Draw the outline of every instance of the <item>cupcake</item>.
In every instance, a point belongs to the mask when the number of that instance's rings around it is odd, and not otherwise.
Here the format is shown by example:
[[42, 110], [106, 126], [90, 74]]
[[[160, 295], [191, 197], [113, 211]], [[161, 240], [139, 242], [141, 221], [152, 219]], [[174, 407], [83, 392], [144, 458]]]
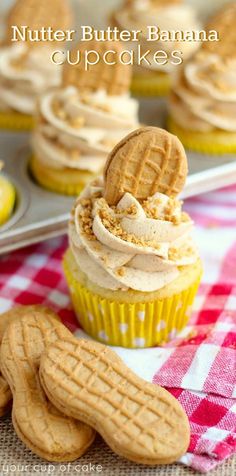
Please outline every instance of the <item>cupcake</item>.
[[[10, 217], [12, 213], [14, 207], [15, 201], [15, 190], [12, 184], [1, 174], [0, 175], [0, 226], [2, 226]], [[0, 165], [0, 171], [1, 169], [3, 164], [1, 162]]]
[[235, 53], [236, 45], [235, 25], [236, 21], [236, 3], [227, 6], [212, 19], [207, 29], [219, 31], [220, 41], [205, 44], [181, 69], [173, 82], [169, 105], [170, 113], [169, 127], [170, 131], [177, 135], [187, 148], [200, 152], [213, 154], [230, 153], [236, 152], [236, 57]]
[[[66, 63], [63, 70], [63, 81], [61, 87], [42, 95], [39, 102], [37, 121], [33, 136], [33, 150], [34, 154], [30, 164], [31, 170], [36, 181], [43, 186], [55, 192], [71, 195], [79, 194], [86, 184], [102, 171], [107, 155], [117, 142], [128, 133], [137, 128], [138, 122], [138, 102], [130, 97], [129, 91], [132, 71], [131, 67], [120, 64], [109, 66], [100, 62], [86, 71], [83, 64], [84, 53], [89, 47], [83, 43], [79, 47], [82, 59], [76, 67]], [[90, 42], [89, 50], [94, 49], [101, 54], [111, 49], [118, 53], [123, 50], [120, 42], [106, 42], [102, 44]]]
[[176, 137], [161, 129], [152, 127], [137, 129], [120, 142], [109, 155], [105, 167], [103, 178], [97, 179], [87, 186], [75, 203], [69, 225], [69, 247], [64, 258], [64, 271], [69, 287], [76, 315], [84, 330], [94, 338], [112, 345], [128, 347], [148, 347], [163, 344], [173, 337], [186, 325], [202, 272], [202, 266], [196, 246], [191, 236], [193, 223], [189, 216], [182, 210], [182, 204], [176, 197], [182, 190], [187, 175], [187, 159], [182, 145]]
[[70, 10], [68, 5], [67, 0], [52, 0], [49, 2], [45, 0], [17, 0], [11, 11], [9, 13], [7, 21], [7, 31], [5, 45], [0, 50], [0, 127], [12, 130], [30, 130], [33, 126], [33, 118], [37, 97], [49, 87], [60, 85], [61, 69], [52, 63], [50, 58], [52, 53], [55, 49], [55, 42], [35, 42], [27, 41], [11, 42], [12, 32], [11, 25], [26, 25], [31, 29], [38, 29], [51, 26], [54, 30], [60, 29], [64, 30], [70, 26], [71, 20]]
[[[173, 72], [177, 66], [170, 61], [172, 51], [179, 50], [182, 52], [181, 59], [185, 60], [198, 48], [198, 44], [193, 42], [166, 41], [164, 42], [160, 40], [154, 41], [147, 41], [148, 34], [147, 27], [153, 25], [157, 25], [162, 30], [174, 31], [179, 30], [183, 31], [196, 30], [200, 29], [199, 23], [196, 17], [195, 10], [189, 6], [182, 4], [182, 0], [169, 0], [165, 1], [149, 0], [125, 0], [121, 8], [112, 13], [111, 21], [113, 25], [118, 27], [120, 31], [126, 29], [130, 31], [135, 30], [142, 30], [142, 34], [139, 38], [139, 43], [132, 42], [131, 47], [133, 50], [136, 46], [141, 45], [143, 52], [150, 50], [151, 52], [148, 57], [151, 64], [136, 65], [134, 69], [134, 73], [132, 85], [132, 91], [135, 95], [146, 96], [160, 96], [168, 94], [170, 87], [170, 79]], [[153, 59], [154, 53], [160, 50], [165, 51], [168, 55], [168, 61], [165, 65], [157, 64]], [[178, 60], [174, 59], [173, 63]]]

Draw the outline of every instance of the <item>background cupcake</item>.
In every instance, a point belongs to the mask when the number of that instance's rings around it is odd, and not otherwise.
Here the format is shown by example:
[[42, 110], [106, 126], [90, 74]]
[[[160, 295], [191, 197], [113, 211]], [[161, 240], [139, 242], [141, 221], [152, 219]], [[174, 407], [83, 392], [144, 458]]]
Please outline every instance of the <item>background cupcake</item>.
[[173, 83], [170, 101], [170, 131], [176, 133], [186, 147], [201, 152], [215, 153], [236, 152], [236, 36], [235, 32], [236, 16], [236, 3], [230, 3], [209, 22], [206, 29], [219, 31], [220, 42], [206, 42], [201, 48], [180, 70]]
[[[15, 202], [15, 190], [13, 186], [8, 180], [8, 179], [1, 174], [0, 175], [0, 226], [4, 224], [10, 217], [13, 211], [14, 206]], [[0, 172], [4, 163], [0, 162]]]
[[[201, 28], [196, 17], [196, 13], [194, 8], [183, 4], [182, 0], [169, 0], [165, 1], [155, 0], [126, 0], [119, 10], [113, 12], [111, 19], [112, 23], [122, 30], [126, 29], [130, 30], [142, 30], [143, 34], [140, 38], [140, 44], [144, 51], [151, 50], [153, 53], [158, 50], [163, 50], [170, 55], [173, 50], [179, 49], [183, 53], [182, 57], [185, 61], [198, 47], [198, 44], [193, 42], [163, 42], [161, 41], [149, 42], [145, 33], [148, 25], [157, 25], [162, 30], [197, 30]], [[139, 66], [135, 65], [132, 86], [132, 91], [137, 95], [146, 96], [165, 95], [169, 92], [170, 84], [170, 77], [176, 67], [170, 62], [164, 65], [153, 63], [150, 66], [146, 65]], [[135, 47], [134, 41], [131, 48]]]
[[[122, 45], [118, 42], [112, 42], [98, 43], [90, 42], [88, 47], [87, 42], [77, 46], [82, 56], [81, 61], [77, 66], [66, 63], [63, 70], [63, 82], [61, 88], [45, 94], [40, 98], [38, 110], [38, 118], [33, 137], [33, 144], [34, 156], [31, 161], [31, 169], [36, 180], [42, 185], [54, 191], [71, 195], [79, 194], [81, 190], [92, 178], [100, 173], [104, 165], [107, 155], [113, 147], [123, 136], [137, 127], [138, 123], [138, 102], [130, 97], [129, 92], [132, 71], [130, 66], [120, 64], [109, 66], [101, 62], [85, 71], [83, 61], [85, 49], [94, 50], [103, 53], [111, 49], [119, 53], [122, 49]], [[77, 54], [77, 49], [74, 49], [72, 56]]]
[[95, 338], [113, 345], [132, 347], [146, 347], [160, 344], [174, 336], [188, 321], [190, 308], [197, 290], [202, 270], [200, 259], [195, 245], [191, 237], [193, 223], [188, 215], [182, 211], [181, 203], [175, 197], [182, 190], [187, 172], [187, 161], [183, 147], [177, 138], [161, 129], [149, 127], [136, 130], [117, 145], [109, 155], [105, 168], [104, 179], [99, 179], [87, 186], [77, 201], [73, 210], [69, 227], [69, 235], [70, 245], [64, 259], [64, 268], [76, 313], [84, 329]]
[[26, 25], [31, 29], [38, 29], [51, 26], [55, 30], [60, 29], [65, 30], [71, 26], [71, 13], [68, 0], [52, 0], [49, 2], [45, 0], [17, 0], [15, 4], [8, 14], [5, 44], [0, 51], [0, 127], [16, 130], [24, 130], [31, 129], [33, 125], [33, 121], [32, 117], [35, 111], [36, 100], [39, 95], [49, 87], [60, 84], [61, 69], [51, 62], [50, 56], [55, 47], [55, 43], [46, 42], [40, 43], [29, 42], [31, 41], [11, 43], [12, 33], [11, 25], [19, 26]]

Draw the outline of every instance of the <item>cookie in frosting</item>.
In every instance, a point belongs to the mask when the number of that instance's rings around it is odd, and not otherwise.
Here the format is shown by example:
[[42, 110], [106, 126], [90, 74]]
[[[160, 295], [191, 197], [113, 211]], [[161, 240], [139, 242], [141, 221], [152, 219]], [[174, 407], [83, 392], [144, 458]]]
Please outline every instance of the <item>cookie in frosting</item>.
[[108, 157], [103, 176], [87, 185], [77, 200], [72, 210], [69, 226], [69, 247], [64, 259], [64, 268], [76, 313], [81, 324], [85, 331], [97, 339], [110, 344], [128, 347], [146, 347], [159, 344], [184, 327], [187, 321], [186, 310], [193, 301], [201, 275], [201, 263], [196, 245], [192, 237], [193, 222], [183, 209], [183, 205], [178, 196], [183, 187], [187, 172], [187, 160], [182, 146], [178, 139], [162, 129], [146, 127], [136, 130], [118, 143]]

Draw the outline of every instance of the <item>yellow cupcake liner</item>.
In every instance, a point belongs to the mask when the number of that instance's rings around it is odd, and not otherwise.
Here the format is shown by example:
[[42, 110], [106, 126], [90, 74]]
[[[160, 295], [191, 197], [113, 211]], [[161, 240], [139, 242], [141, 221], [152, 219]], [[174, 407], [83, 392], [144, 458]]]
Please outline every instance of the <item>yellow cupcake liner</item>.
[[139, 74], [135, 73], [131, 85], [131, 92], [136, 96], [152, 97], [153, 96], [165, 96], [169, 94], [170, 88], [170, 78], [168, 74], [164, 73], [160, 73], [156, 72], [155, 74], [148, 76], [150, 75]]
[[198, 131], [186, 130], [180, 126], [171, 118], [169, 118], [167, 123], [167, 127], [170, 132], [178, 137], [185, 147], [194, 151], [203, 153], [216, 154], [236, 153], [236, 133], [232, 133], [218, 130], [211, 132], [202, 132]]
[[14, 207], [16, 194], [15, 195], [15, 190], [13, 185], [6, 179], [2, 176], [0, 176], [0, 190], [1, 194], [0, 207], [0, 226], [4, 224], [10, 217], [12, 213]]
[[187, 289], [168, 298], [145, 303], [130, 303], [111, 301], [93, 293], [82, 285], [74, 277], [64, 257], [63, 264], [64, 271], [70, 291], [73, 304], [78, 320], [85, 332], [97, 340], [110, 345], [119, 346], [130, 348], [141, 348], [162, 345], [176, 336], [186, 325], [189, 319], [193, 302], [199, 286], [201, 276]]
[[28, 131], [33, 129], [34, 125], [34, 120], [33, 116], [28, 115], [19, 113], [17, 112], [0, 112], [0, 128], [12, 131]]
[[38, 167], [37, 161], [32, 157], [29, 164], [30, 170], [37, 183], [44, 188], [55, 193], [71, 196], [75, 196], [79, 195], [84, 188], [85, 184], [84, 182], [78, 183], [73, 183], [63, 182], [63, 171], [62, 176], [60, 181], [54, 178], [47, 174], [47, 170], [46, 166], [42, 173], [42, 167]]

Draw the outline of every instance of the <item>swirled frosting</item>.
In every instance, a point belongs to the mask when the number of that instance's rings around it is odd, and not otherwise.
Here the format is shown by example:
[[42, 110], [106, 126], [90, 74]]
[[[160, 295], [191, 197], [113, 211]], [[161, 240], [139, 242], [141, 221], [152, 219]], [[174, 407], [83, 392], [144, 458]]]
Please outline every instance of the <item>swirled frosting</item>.
[[39, 106], [39, 120], [33, 136], [33, 147], [37, 158], [53, 168], [62, 168], [67, 167], [75, 169], [84, 170], [94, 173], [99, 173], [104, 164], [107, 154], [119, 140], [138, 126], [138, 104], [136, 100], [130, 98], [128, 94], [123, 96], [108, 96], [106, 92], [102, 90], [96, 92], [83, 94], [73, 87], [55, 90], [44, 94], [41, 98]]
[[181, 72], [177, 75], [173, 84], [172, 94], [170, 103], [171, 115], [182, 127], [193, 130], [204, 131], [210, 131], [216, 128], [228, 131], [236, 131], [236, 59], [232, 58], [224, 59], [215, 54], [210, 53], [206, 51], [201, 51], [185, 65]]
[[60, 83], [60, 69], [51, 62], [50, 57], [51, 47], [46, 45], [29, 49], [22, 43], [17, 43], [16, 45], [3, 48], [0, 51], [0, 110], [5, 111], [12, 110], [31, 115], [35, 112], [35, 106], [37, 97], [49, 87], [56, 86]]
[[112, 290], [124, 290], [131, 289], [144, 292], [151, 292], [160, 289], [177, 278], [179, 274], [179, 267], [195, 263], [199, 256], [191, 236], [193, 223], [187, 214], [181, 211], [181, 202], [158, 192], [141, 203], [131, 193], [125, 193], [115, 208], [109, 206], [103, 197], [103, 180], [98, 180], [86, 188], [79, 198], [73, 210], [69, 228], [69, 237], [71, 250], [79, 267], [91, 281], [104, 288]]
[[[137, 0], [132, 3], [132, 8], [125, 5], [113, 14], [114, 21], [121, 29], [136, 30], [142, 30], [141, 44], [147, 49], [154, 53], [157, 50], [163, 50], [169, 53], [174, 50], [179, 49], [182, 53], [182, 57], [185, 61], [198, 47], [198, 44], [194, 42], [155, 41], [151, 42], [146, 40], [147, 36], [147, 26], [156, 25], [163, 31], [174, 31], [178, 30], [185, 31], [200, 30], [200, 25], [197, 19], [195, 10], [189, 6], [185, 5], [168, 5], [164, 7], [156, 5], [149, 0]], [[150, 69], [162, 70], [166, 72], [172, 71], [174, 67], [170, 62], [164, 65], [158, 64], [152, 60], [150, 55], [151, 66], [144, 64], [141, 66]], [[134, 48], [135, 44], [132, 42], [131, 48]]]

